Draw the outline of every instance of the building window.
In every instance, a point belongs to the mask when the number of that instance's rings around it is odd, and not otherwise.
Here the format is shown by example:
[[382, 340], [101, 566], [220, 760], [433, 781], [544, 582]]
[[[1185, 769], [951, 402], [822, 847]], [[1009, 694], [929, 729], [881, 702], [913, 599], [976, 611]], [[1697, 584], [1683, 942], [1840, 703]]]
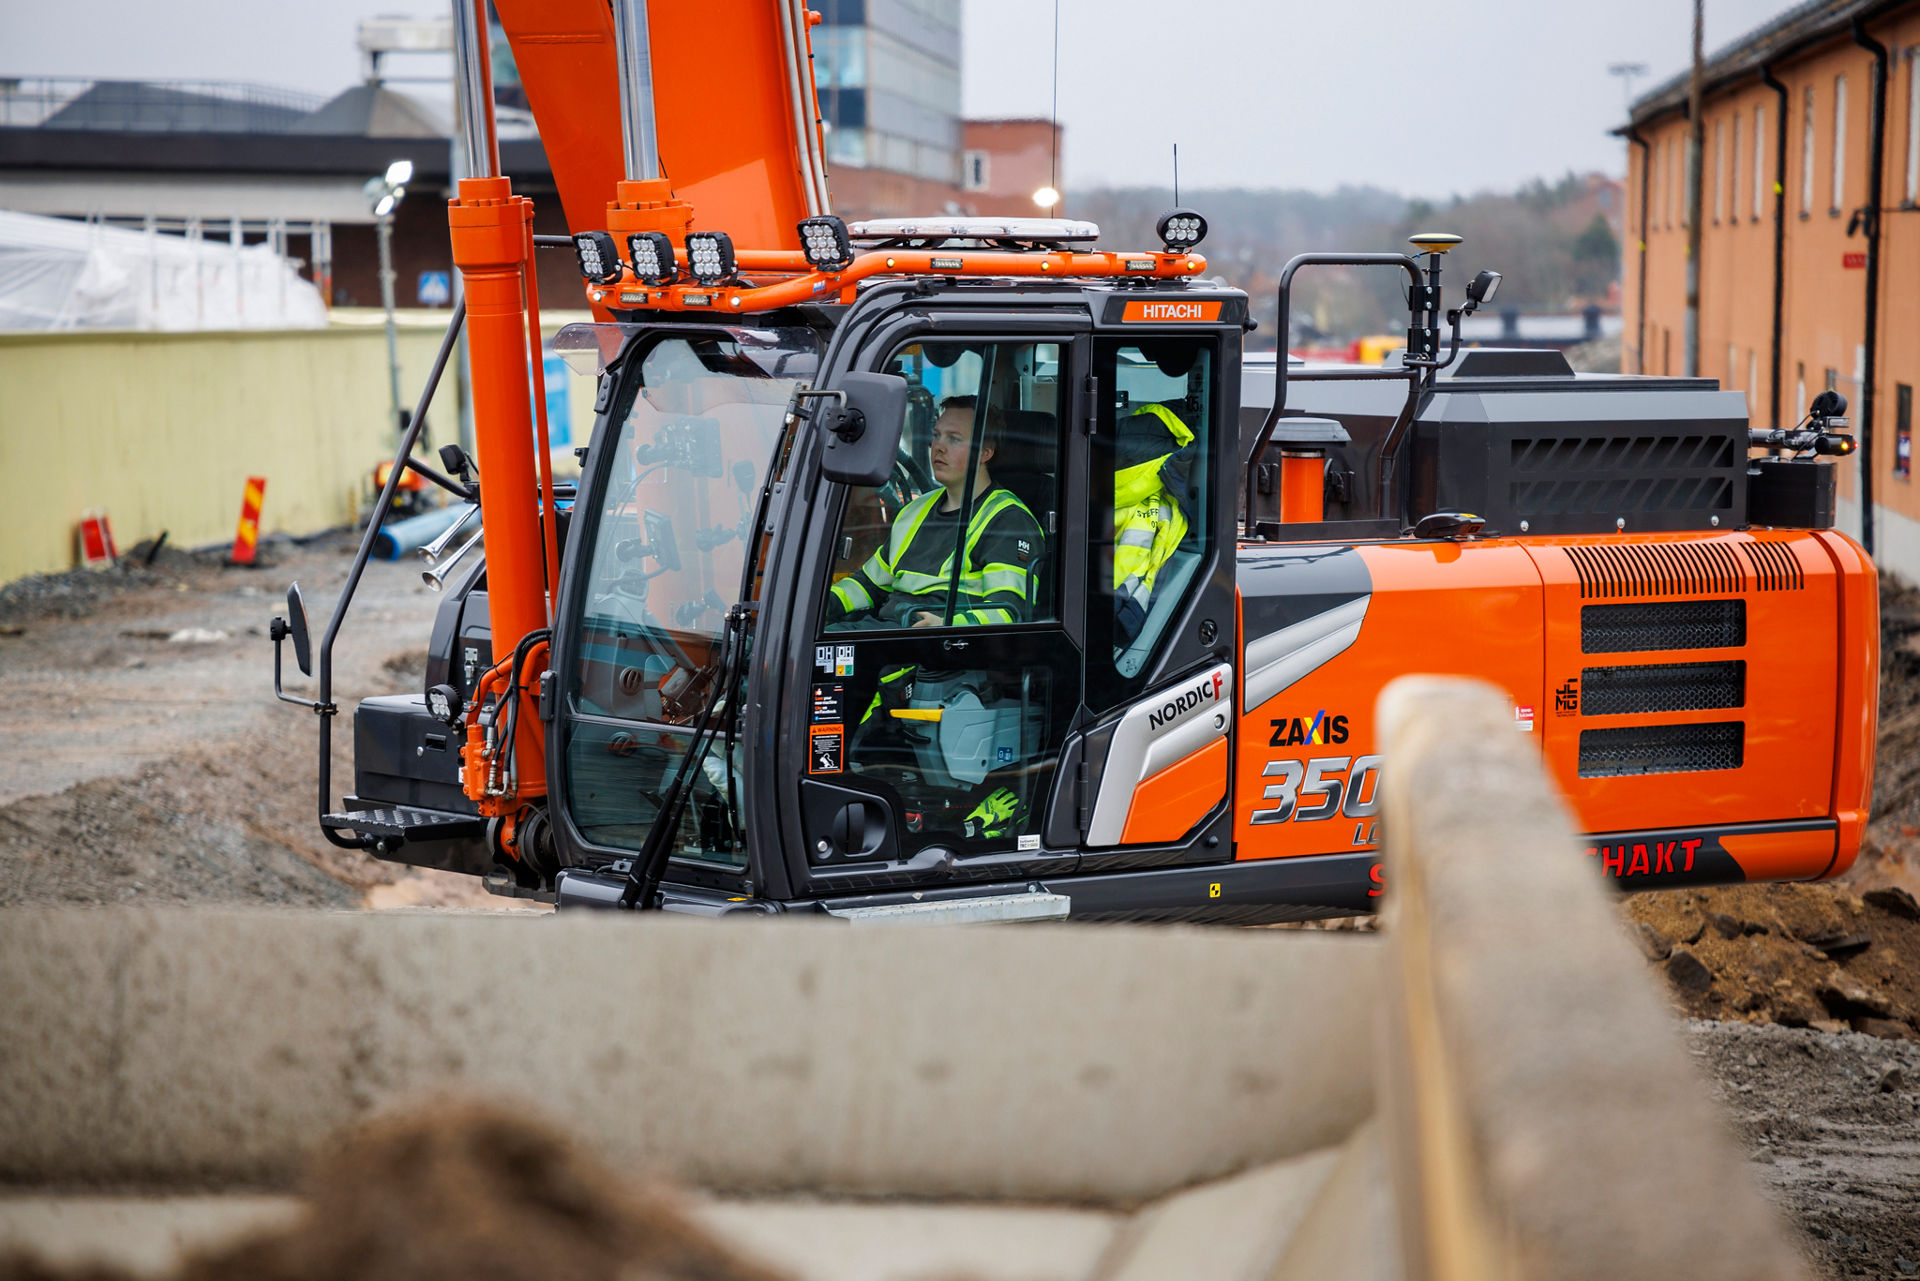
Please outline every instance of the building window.
[[1752, 416], [1757, 410], [1758, 371], [1757, 360], [1757, 348], [1749, 348], [1747, 387], [1749, 412]]
[[1730, 117], [1730, 125], [1728, 187], [1729, 220], [1738, 223], [1739, 181], [1738, 166], [1740, 155], [1740, 115], [1736, 113]]
[[1764, 187], [1766, 170], [1765, 151], [1765, 107], [1757, 106], [1754, 113], [1753, 136], [1752, 191], [1752, 218], [1757, 221], [1763, 217]]
[[1836, 76], [1834, 84], [1833, 154], [1831, 167], [1832, 193], [1830, 212], [1836, 216], [1841, 210], [1844, 196], [1845, 154], [1846, 76]]
[[1666, 375], [1672, 375], [1672, 363], [1671, 359], [1672, 351], [1672, 332], [1670, 328], [1665, 328], [1662, 333], [1662, 372]]
[[1713, 219], [1716, 223], [1726, 216], [1726, 137], [1718, 120], [1713, 125]]
[[984, 150], [969, 150], [964, 153], [963, 164], [963, 189], [970, 191], [984, 191], [990, 186], [990, 155]]
[[1667, 227], [1674, 225], [1674, 167], [1674, 140], [1667, 138], [1667, 171], [1661, 175], [1661, 182], [1667, 186], [1666, 199], [1663, 204], [1667, 205]]
[[1725, 380], [1727, 389], [1738, 389], [1737, 374], [1737, 346], [1730, 342], [1727, 346], [1727, 352], [1725, 370]]
[[1910, 384], [1896, 384], [1895, 447], [1893, 469], [1896, 476], [1911, 480], [1911, 430], [1913, 389]]
[[1807, 401], [1805, 379], [1805, 364], [1799, 361], [1796, 365], [1796, 422], [1805, 418], [1806, 414]]
[[1804, 93], [1801, 194], [1801, 214], [1806, 215], [1811, 213], [1815, 166], [1814, 156], [1815, 136], [1815, 92], [1812, 86], [1806, 86]]
[[1907, 50], [1908, 74], [1906, 184], [1906, 200], [1909, 204], [1920, 202], [1920, 45]]

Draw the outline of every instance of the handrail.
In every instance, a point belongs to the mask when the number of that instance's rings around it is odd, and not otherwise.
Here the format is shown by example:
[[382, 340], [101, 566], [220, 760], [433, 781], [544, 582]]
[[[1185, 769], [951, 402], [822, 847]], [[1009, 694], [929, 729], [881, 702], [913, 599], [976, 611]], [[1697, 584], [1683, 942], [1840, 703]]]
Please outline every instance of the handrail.
[[[1286, 346], [1290, 330], [1290, 295], [1293, 277], [1300, 268], [1311, 265], [1334, 266], [1394, 266], [1406, 270], [1415, 289], [1426, 287], [1418, 262], [1409, 255], [1397, 253], [1307, 253], [1294, 256], [1283, 269], [1278, 283], [1278, 343], [1273, 404], [1245, 461], [1245, 532], [1252, 534], [1257, 493], [1257, 463], [1266, 450], [1284, 410], [1289, 377]], [[1408, 401], [1383, 444], [1377, 482], [1381, 517], [1387, 515], [1386, 477], [1392, 453], [1411, 420], [1411, 410], [1429, 366], [1413, 363], [1398, 369], [1373, 369], [1294, 375], [1301, 380], [1379, 380], [1404, 379], [1409, 382]], [[1438, 312], [1437, 285], [1432, 308], [1415, 308], [1415, 314]]]
[[392, 501], [424, 423], [426, 415], [467, 313], [464, 298], [455, 308], [430, 373], [367, 526], [321, 642], [318, 669], [318, 698], [315, 710], [319, 715], [319, 813], [326, 838], [340, 848], [368, 849], [376, 842], [365, 835], [348, 839], [325, 825], [331, 793], [331, 726], [338, 709], [332, 698], [332, 649], [386, 517], [392, 509]]

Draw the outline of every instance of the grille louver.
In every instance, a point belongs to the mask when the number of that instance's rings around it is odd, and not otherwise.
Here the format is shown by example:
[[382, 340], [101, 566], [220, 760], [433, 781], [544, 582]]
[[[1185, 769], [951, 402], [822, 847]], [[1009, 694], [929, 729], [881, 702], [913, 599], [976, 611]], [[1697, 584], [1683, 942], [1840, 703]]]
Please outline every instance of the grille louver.
[[1738, 769], [1744, 762], [1744, 723], [1736, 721], [1660, 726], [1646, 726], [1585, 730], [1580, 733], [1579, 777], [1594, 778]]
[[1745, 661], [1730, 661], [1585, 668], [1582, 674], [1580, 689], [1580, 711], [1583, 716], [1630, 715], [1737, 708], [1744, 706]]
[[1730, 595], [1750, 591], [1803, 590], [1805, 575], [1792, 551], [1780, 543], [1748, 539], [1735, 543], [1723, 540], [1642, 545], [1620, 544], [1569, 547], [1564, 549], [1575, 571], [1583, 599], [1612, 599], [1655, 596]]
[[1746, 601], [1737, 599], [1583, 606], [1581, 614], [1582, 650], [1585, 654], [1631, 653], [1664, 650], [1690, 650], [1743, 647], [1746, 642]]

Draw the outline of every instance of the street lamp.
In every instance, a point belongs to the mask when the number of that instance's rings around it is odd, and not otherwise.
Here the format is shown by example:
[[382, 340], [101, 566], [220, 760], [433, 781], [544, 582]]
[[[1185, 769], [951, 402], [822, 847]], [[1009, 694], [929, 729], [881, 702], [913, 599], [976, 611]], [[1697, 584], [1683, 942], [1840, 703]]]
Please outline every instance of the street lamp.
[[406, 185], [413, 177], [413, 161], [399, 158], [390, 164], [383, 175], [369, 179], [363, 186], [363, 194], [376, 221], [379, 253], [379, 271], [389, 359], [391, 419], [397, 434], [404, 432], [401, 416], [394, 290], [395, 276], [392, 267], [391, 240], [393, 215], [406, 193]]

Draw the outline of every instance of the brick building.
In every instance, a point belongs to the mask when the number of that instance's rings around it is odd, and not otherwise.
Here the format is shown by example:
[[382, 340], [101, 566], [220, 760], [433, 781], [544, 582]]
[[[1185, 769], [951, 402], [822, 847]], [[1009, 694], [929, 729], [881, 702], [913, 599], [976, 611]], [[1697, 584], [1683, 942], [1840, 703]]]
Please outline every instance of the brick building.
[[[1710, 56], [1704, 76], [1698, 373], [1745, 392], [1754, 425], [1793, 425], [1819, 390], [1832, 386], [1847, 396], [1862, 448], [1840, 476], [1841, 527], [1863, 539], [1882, 566], [1920, 581], [1920, 502], [1910, 468], [1914, 388], [1920, 381], [1920, 0], [1812, 0]], [[1635, 102], [1624, 136], [1628, 154], [1623, 363], [1627, 372], [1684, 373], [1686, 318], [1688, 77], [1683, 74]]]
[[[1051, 211], [1036, 206], [1035, 194], [1047, 187], [1062, 188], [1055, 159], [1062, 131], [1048, 119], [1017, 118], [965, 121], [962, 182], [968, 204], [979, 214], [991, 216], [1044, 216]], [[1063, 202], [1051, 212], [1071, 217]]]

